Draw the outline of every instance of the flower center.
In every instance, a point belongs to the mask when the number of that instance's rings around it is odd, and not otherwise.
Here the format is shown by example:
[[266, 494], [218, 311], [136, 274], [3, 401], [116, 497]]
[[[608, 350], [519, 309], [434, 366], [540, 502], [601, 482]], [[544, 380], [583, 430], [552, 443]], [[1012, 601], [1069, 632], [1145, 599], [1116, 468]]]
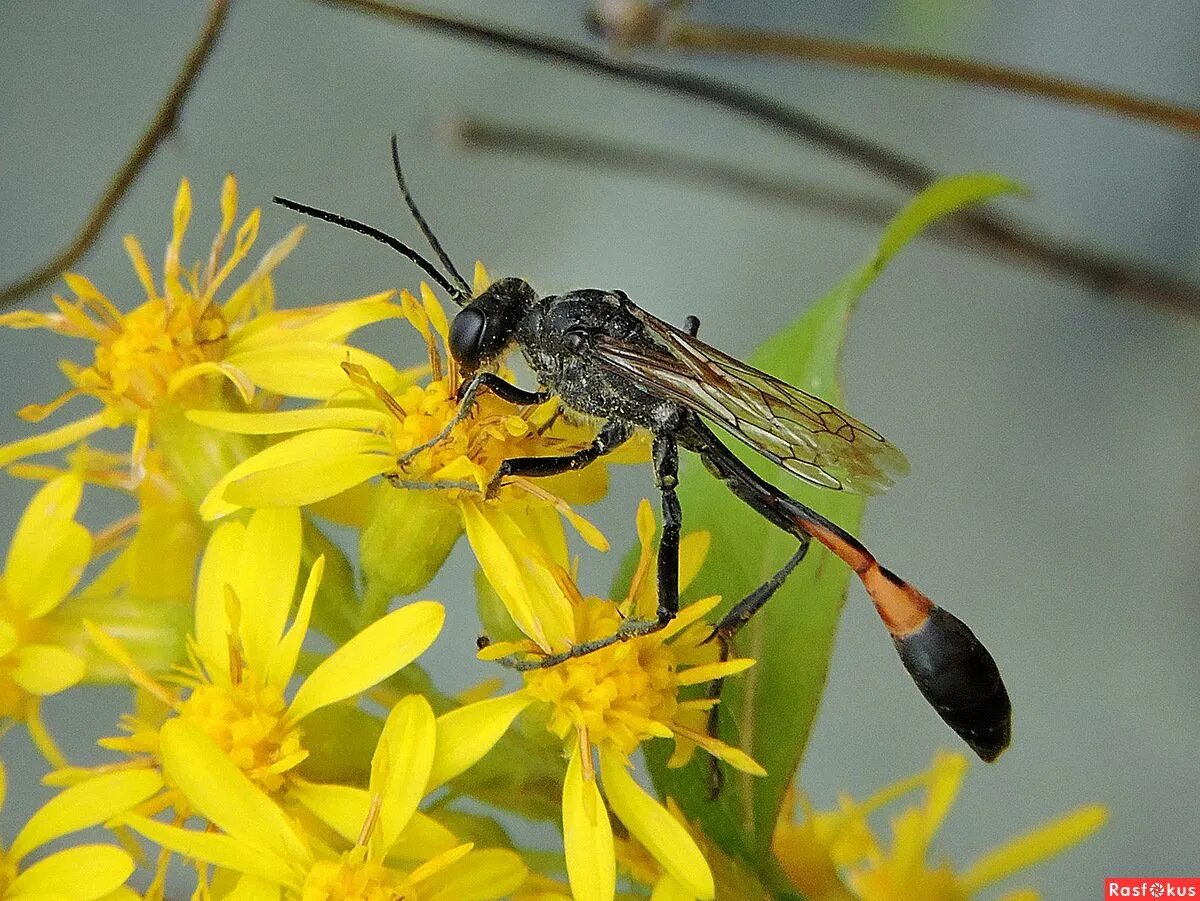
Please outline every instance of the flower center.
[[170, 306], [162, 299], [150, 300], [123, 317], [96, 348], [94, 365], [84, 377], [91, 376], [104, 388], [140, 407], [153, 407], [167, 392], [171, 377], [180, 370], [214, 357], [214, 345], [226, 335], [226, 324], [218, 306], [211, 303], [202, 305], [194, 298], [189, 295], [175, 299]]
[[[477, 397], [472, 414], [453, 428], [444, 440], [423, 452], [407, 464], [400, 473], [401, 479], [419, 481], [475, 479], [485, 484], [505, 458], [530, 454], [537, 443], [537, 435], [529, 421], [517, 414], [512, 405], [485, 391]], [[448, 379], [442, 377], [424, 386], [413, 385], [395, 399], [399, 408], [391, 437], [398, 456], [436, 437], [452, 420], [459, 409]]]
[[281, 790], [287, 774], [307, 756], [302, 744], [302, 731], [286, 722], [286, 703], [279, 689], [269, 686], [259, 688], [245, 682], [228, 686], [208, 684], [197, 685], [180, 709], [180, 714], [203, 729], [237, 766], [269, 794]]
[[309, 871], [301, 888], [300, 901], [417, 901], [418, 897], [406, 875], [364, 858], [363, 849], [357, 848], [345, 853], [338, 861], [319, 861]]
[[[618, 644], [549, 668], [529, 671], [525, 674], [526, 688], [532, 696], [553, 706], [547, 728], [564, 740], [574, 728], [586, 728], [591, 741], [630, 754], [644, 740], [663, 734], [674, 718], [678, 705], [677, 659], [671, 648], [652, 635]], [[593, 614], [592, 622], [580, 631], [582, 641], [611, 634], [620, 626], [613, 604], [589, 597], [587, 611]]]

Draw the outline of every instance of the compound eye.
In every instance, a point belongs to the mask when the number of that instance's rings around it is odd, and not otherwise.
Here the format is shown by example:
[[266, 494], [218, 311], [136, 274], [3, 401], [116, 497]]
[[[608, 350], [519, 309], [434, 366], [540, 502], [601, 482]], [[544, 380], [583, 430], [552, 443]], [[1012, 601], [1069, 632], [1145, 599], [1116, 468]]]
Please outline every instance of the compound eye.
[[486, 323], [486, 319], [482, 311], [468, 306], [456, 315], [451, 326], [449, 336], [449, 348], [456, 361], [468, 369], [476, 368], [481, 361], [481, 352]]

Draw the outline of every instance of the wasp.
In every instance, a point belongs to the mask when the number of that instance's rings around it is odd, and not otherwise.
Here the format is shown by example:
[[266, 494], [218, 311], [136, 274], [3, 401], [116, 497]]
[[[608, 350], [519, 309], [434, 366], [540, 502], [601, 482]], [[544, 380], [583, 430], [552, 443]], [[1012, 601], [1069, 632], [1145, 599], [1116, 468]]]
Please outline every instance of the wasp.
[[[884, 566], [852, 534], [758, 476], [724, 445], [709, 423], [715, 424], [788, 472], [824, 488], [871, 494], [884, 490], [908, 467], [902, 454], [873, 429], [817, 397], [743, 363], [700, 340], [695, 316], [680, 329], [648, 313], [621, 291], [586, 288], [542, 297], [522, 278], [503, 277], [475, 296], [422, 215], [405, 183], [394, 135], [391, 147], [394, 172], [407, 207], [446, 272], [401, 241], [369, 225], [324, 210], [278, 197], [273, 201], [289, 209], [364, 234], [402, 253], [440, 286], [460, 307], [451, 324], [448, 346], [464, 375], [456, 417], [441, 435], [408, 453], [406, 459], [435, 444], [468, 414], [479, 391], [489, 391], [516, 405], [539, 404], [555, 397], [566, 411], [601, 423], [593, 443], [569, 455], [511, 458], [501, 463], [489, 490], [509, 477], [537, 478], [581, 469], [627, 442], [640, 429], [650, 433], [655, 484], [661, 497], [662, 524], [657, 569], [658, 607], [653, 620], [626, 619], [613, 635], [538, 658], [508, 661], [518, 669], [550, 666], [664, 628], [679, 612], [678, 560], [682, 513], [677, 494], [680, 449], [697, 455], [707, 470], [767, 521], [797, 539], [797, 551], [768, 581], [734, 605], [715, 626], [713, 636], [727, 655], [730, 642], [800, 563], [814, 539], [847, 564], [862, 582], [915, 685], [942, 718], [983, 760], [992, 761], [1008, 746], [1011, 732], [1011, 703], [994, 658], [966, 625]], [[520, 350], [539, 382], [537, 390], [527, 390], [503, 379], [493, 370], [515, 348]]]

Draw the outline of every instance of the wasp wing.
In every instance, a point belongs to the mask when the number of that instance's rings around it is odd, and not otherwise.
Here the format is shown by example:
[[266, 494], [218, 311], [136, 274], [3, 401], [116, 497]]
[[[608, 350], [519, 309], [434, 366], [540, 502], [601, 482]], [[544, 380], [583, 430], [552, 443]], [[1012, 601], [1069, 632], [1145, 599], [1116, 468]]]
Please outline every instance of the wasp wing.
[[642, 346], [602, 336], [595, 349], [601, 365], [719, 424], [735, 436], [793, 474], [819, 486], [868, 494], [881, 493], [893, 484], [892, 476], [904, 475], [909, 469], [903, 454], [875, 430], [820, 399], [729, 356], [630, 304], [632, 311], [660, 341], [653, 346]]

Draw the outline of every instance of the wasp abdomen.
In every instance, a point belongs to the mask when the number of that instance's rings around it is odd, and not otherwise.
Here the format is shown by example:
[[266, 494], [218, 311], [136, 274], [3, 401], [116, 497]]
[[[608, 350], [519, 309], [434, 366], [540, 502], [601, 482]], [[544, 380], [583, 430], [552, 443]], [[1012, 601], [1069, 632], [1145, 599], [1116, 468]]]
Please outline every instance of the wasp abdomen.
[[925, 622], [909, 633], [892, 638], [903, 663], [921, 692], [948, 725], [985, 761], [992, 762], [1008, 746], [1011, 734], [1011, 704], [997, 666], [989, 652], [962, 621], [933, 604]]

